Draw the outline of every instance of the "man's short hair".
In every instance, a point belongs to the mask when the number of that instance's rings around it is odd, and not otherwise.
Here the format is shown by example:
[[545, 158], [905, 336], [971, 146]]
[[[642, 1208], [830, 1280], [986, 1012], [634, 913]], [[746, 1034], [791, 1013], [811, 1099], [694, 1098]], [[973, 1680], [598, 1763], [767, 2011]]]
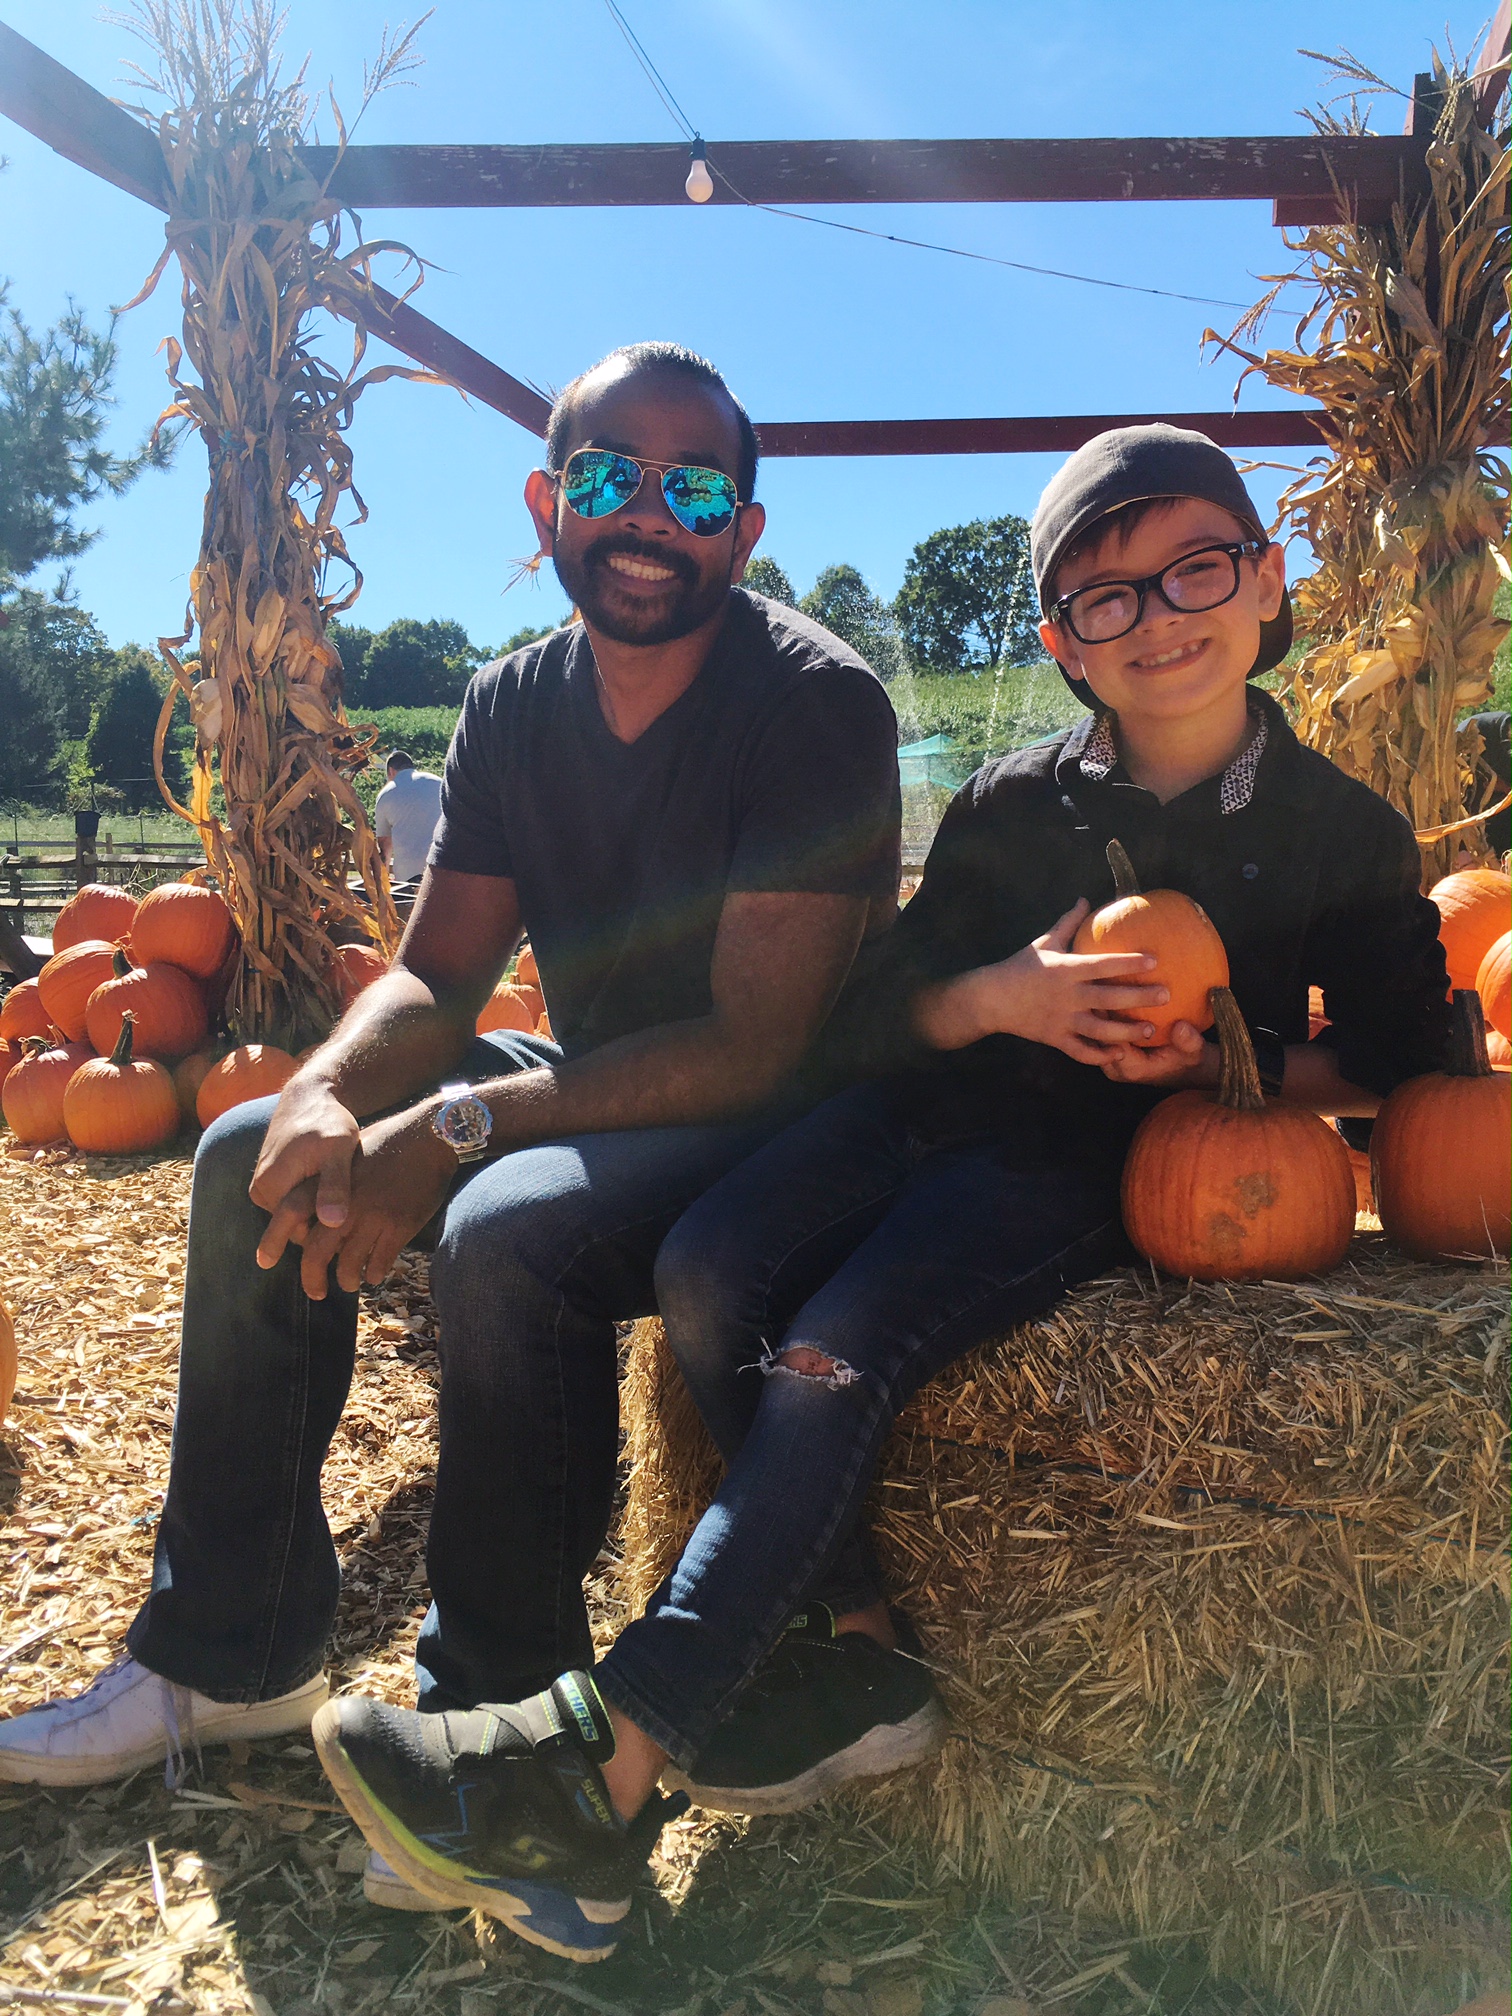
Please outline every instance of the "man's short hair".
[[390, 770], [400, 770], [414, 767], [414, 759], [408, 752], [402, 749], [395, 749], [390, 751], [385, 760], [385, 767]]
[[752, 501], [760, 453], [756, 432], [742, 403], [732, 392], [719, 370], [708, 360], [682, 345], [663, 341], [647, 341], [618, 347], [580, 374], [563, 389], [552, 406], [545, 437], [547, 470], [557, 474], [568, 457], [572, 424], [584, 383], [607, 364], [623, 363], [629, 372], [674, 371], [714, 388], [729, 402], [736, 419], [739, 444], [735, 477], [740, 502]]

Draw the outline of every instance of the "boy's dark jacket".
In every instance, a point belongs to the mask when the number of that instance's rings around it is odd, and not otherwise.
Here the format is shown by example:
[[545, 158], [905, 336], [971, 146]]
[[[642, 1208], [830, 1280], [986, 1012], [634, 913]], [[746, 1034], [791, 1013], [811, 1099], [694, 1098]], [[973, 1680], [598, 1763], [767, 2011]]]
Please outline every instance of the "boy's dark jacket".
[[922, 885], [892, 932], [864, 953], [820, 1042], [826, 1085], [884, 1075], [916, 1131], [941, 1144], [997, 1135], [1030, 1161], [1117, 1161], [1159, 1089], [1119, 1085], [1051, 1048], [1001, 1035], [952, 1053], [929, 1053], [908, 1034], [908, 1004], [921, 984], [1011, 956], [1046, 930], [1083, 895], [1098, 907], [1115, 894], [1104, 848], [1113, 836], [1124, 843], [1143, 888], [1176, 887], [1199, 901], [1225, 941], [1234, 993], [1249, 1026], [1292, 1044], [1308, 1041], [1308, 987], [1320, 986], [1331, 1028], [1316, 1040], [1332, 1044], [1344, 1079], [1379, 1093], [1440, 1064], [1447, 1032], [1446, 977], [1435, 906], [1420, 894], [1420, 852], [1407, 822], [1379, 796], [1297, 742], [1274, 699], [1254, 692], [1269, 729], [1248, 804], [1225, 815], [1216, 776], [1163, 806], [1116, 768], [1096, 781], [1080, 768], [1096, 719], [982, 767], [953, 799], [932, 845]]

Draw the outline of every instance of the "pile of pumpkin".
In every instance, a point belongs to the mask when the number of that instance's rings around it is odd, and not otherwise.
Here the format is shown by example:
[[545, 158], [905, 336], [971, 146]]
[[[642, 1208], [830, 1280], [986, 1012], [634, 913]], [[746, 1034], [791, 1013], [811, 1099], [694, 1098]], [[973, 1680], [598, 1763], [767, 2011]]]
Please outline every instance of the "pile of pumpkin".
[[[186, 1125], [205, 1126], [235, 1105], [280, 1091], [300, 1061], [272, 1044], [245, 1044], [221, 1054], [209, 1041], [239, 948], [232, 913], [218, 893], [191, 881], [160, 886], [139, 900], [123, 889], [101, 884], [86, 885], [61, 909], [53, 930], [52, 955], [36, 978], [17, 983], [0, 1003], [0, 1109], [17, 1142], [31, 1146], [67, 1140], [88, 1153], [128, 1153], [158, 1147]], [[533, 954], [524, 949], [510, 979], [499, 984], [478, 1019], [478, 1031], [510, 1028], [550, 1035]], [[335, 987], [344, 1008], [387, 967], [374, 948], [346, 944], [334, 950]]]
[[190, 881], [155, 888], [139, 901], [120, 888], [87, 884], [63, 907], [54, 926], [52, 955], [36, 978], [15, 985], [0, 1004], [0, 1106], [16, 1141], [30, 1146], [66, 1139], [87, 1152], [127, 1153], [159, 1146], [187, 1123], [203, 1126], [239, 1102], [278, 1090], [295, 1069], [295, 1059], [269, 1045], [244, 1045], [221, 1056], [208, 1045], [238, 948], [232, 913], [218, 893]]
[[[1154, 1106], [1136, 1132], [1122, 1176], [1122, 1208], [1126, 1230], [1137, 1250], [1174, 1275], [1207, 1280], [1289, 1278], [1326, 1270], [1341, 1261], [1354, 1229], [1358, 1193], [1349, 1154], [1337, 1130], [1307, 1108], [1264, 1098], [1250, 1039], [1229, 987], [1223, 940], [1199, 906], [1176, 890], [1139, 891], [1126, 854], [1115, 840], [1108, 848], [1116, 899], [1083, 923], [1075, 950], [1154, 953], [1171, 997], [1146, 1045], [1169, 1041], [1169, 1023], [1182, 1018], [1201, 1030], [1217, 1025], [1222, 1077], [1217, 1092], [1182, 1090]], [[1512, 1076], [1490, 1061], [1488, 1035], [1506, 1056], [1512, 1025], [1508, 970], [1512, 965], [1512, 881], [1498, 870], [1476, 869], [1451, 875], [1429, 892], [1439, 910], [1455, 1020], [1447, 1068], [1399, 1085], [1381, 1105], [1371, 1134], [1370, 1177], [1383, 1228], [1395, 1242], [1419, 1259], [1506, 1255], [1512, 1242]]]

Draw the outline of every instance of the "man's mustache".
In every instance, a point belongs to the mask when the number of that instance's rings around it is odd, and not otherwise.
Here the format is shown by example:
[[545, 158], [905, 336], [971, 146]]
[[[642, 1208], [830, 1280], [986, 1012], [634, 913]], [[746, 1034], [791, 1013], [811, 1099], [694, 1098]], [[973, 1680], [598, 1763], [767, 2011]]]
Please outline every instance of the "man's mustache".
[[641, 540], [632, 535], [607, 535], [582, 551], [581, 564], [586, 570], [603, 566], [610, 558], [619, 555], [641, 559], [671, 571], [685, 587], [697, 587], [699, 577], [697, 568], [687, 556], [658, 544]]

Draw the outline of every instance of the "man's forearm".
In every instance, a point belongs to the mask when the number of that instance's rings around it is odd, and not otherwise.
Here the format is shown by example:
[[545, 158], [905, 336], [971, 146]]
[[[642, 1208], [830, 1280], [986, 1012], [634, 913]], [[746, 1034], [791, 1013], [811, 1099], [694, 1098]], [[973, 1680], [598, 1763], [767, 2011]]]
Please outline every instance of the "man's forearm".
[[449, 1000], [400, 966], [363, 991], [326, 1043], [300, 1068], [299, 1079], [324, 1085], [359, 1120], [426, 1094], [460, 1061], [474, 1035], [476, 1010], [470, 1001]]
[[1285, 1062], [1281, 1093], [1284, 1099], [1330, 1117], [1373, 1117], [1381, 1107], [1382, 1097], [1341, 1077], [1335, 1054], [1326, 1044], [1310, 1043], [1285, 1045]]
[[494, 1080], [474, 1088], [494, 1113], [493, 1149], [499, 1153], [568, 1135], [653, 1127], [716, 1124], [738, 1120], [762, 1106], [794, 1067], [802, 1050], [790, 1042], [760, 1041], [722, 1026], [713, 1016], [643, 1031], [608, 1043], [577, 1061]]

